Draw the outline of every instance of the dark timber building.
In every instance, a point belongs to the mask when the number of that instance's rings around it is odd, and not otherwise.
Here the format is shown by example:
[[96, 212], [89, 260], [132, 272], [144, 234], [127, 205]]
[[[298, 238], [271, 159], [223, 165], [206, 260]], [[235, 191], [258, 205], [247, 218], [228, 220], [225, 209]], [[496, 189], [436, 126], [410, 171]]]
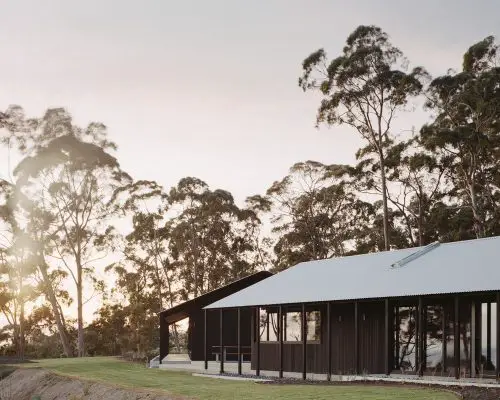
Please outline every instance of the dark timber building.
[[[435, 243], [425, 247], [376, 253], [302, 263], [204, 306], [203, 318], [197, 315], [197, 320], [210, 321], [203, 328], [203, 338], [195, 339], [201, 342], [205, 369], [216, 351], [235, 344], [240, 373], [243, 344], [251, 346], [251, 366], [257, 375], [271, 370], [280, 376], [288, 372], [301, 373], [305, 379], [309, 373], [330, 375], [373, 374], [411, 374], [453, 377], [498, 377], [500, 362], [500, 326], [500, 237], [442, 244]], [[224, 371], [224, 356], [219, 369]], [[225, 327], [222, 331], [216, 325]]]
[[[219, 313], [210, 313], [205, 316], [203, 308], [208, 305], [248, 287], [272, 275], [266, 271], [261, 271], [236, 281], [210, 292], [166, 310], [160, 312], [160, 364], [169, 352], [169, 325], [176, 323], [187, 318], [189, 319], [188, 332], [188, 341], [187, 345], [191, 361], [203, 361], [205, 357], [204, 345], [212, 349], [209, 359], [215, 359], [220, 353], [219, 345], [220, 327], [223, 326], [223, 332], [226, 339], [226, 347], [233, 343], [232, 348], [222, 349], [227, 355], [227, 360], [236, 359], [237, 355], [237, 341], [238, 325], [241, 329], [241, 341], [243, 345], [243, 353], [248, 353], [245, 358], [249, 358], [250, 343], [251, 323], [252, 314], [251, 310], [243, 310], [240, 314], [238, 323], [238, 310], [229, 310], [224, 313], [224, 320], [222, 326]], [[205, 322], [208, 327], [205, 344]]]

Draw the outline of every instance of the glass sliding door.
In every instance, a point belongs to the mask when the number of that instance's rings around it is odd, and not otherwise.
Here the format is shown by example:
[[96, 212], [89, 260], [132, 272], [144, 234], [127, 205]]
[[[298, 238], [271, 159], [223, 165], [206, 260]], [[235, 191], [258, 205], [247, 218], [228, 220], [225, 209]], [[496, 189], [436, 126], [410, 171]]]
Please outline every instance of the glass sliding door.
[[446, 367], [446, 363], [444, 358], [447, 352], [447, 341], [446, 343], [447, 325], [445, 308], [441, 305], [428, 305], [426, 311], [425, 341], [426, 339], [424, 359], [426, 371], [434, 375], [443, 375]]
[[[403, 373], [417, 373], [419, 369], [419, 359], [424, 373], [428, 375], [449, 375], [449, 367], [453, 365], [453, 320], [452, 307], [447, 302], [424, 305], [422, 312], [423, 325], [421, 329], [423, 343], [419, 347], [417, 334], [418, 324], [417, 305], [398, 306], [394, 308], [395, 331], [394, 336], [394, 368]], [[421, 346], [422, 354], [418, 353]]]
[[395, 357], [395, 367], [403, 373], [412, 373], [416, 372], [416, 353], [417, 349], [416, 344], [416, 319], [417, 315], [416, 310], [416, 306], [409, 306], [407, 307], [396, 307], [395, 310]]
[[490, 366], [492, 371], [496, 370], [498, 367], [496, 364], [498, 347], [497, 338], [497, 311], [498, 303], [491, 303], [491, 355]]
[[496, 368], [496, 353], [497, 349], [496, 336], [496, 330], [497, 320], [496, 316], [497, 312], [497, 304], [488, 302], [489, 303], [482, 303], [480, 311], [481, 313], [480, 321], [481, 331], [481, 348], [479, 349], [481, 353], [479, 365], [478, 364], [479, 374], [483, 374], [485, 373], [489, 375], [494, 373]]

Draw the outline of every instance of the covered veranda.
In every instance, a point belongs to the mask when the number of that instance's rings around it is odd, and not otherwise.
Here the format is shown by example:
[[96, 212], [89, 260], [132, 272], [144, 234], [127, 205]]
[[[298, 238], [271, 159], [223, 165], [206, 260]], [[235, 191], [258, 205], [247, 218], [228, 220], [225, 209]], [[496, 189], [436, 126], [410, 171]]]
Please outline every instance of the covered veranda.
[[[220, 358], [228, 360], [236, 360], [237, 341], [237, 326], [243, 327], [244, 332], [242, 338], [242, 353], [248, 348], [246, 357], [249, 361], [251, 313], [244, 313], [228, 312], [224, 321], [220, 320], [218, 314], [214, 313], [208, 317], [202, 309], [210, 304], [248, 287], [272, 275], [266, 271], [261, 271], [235, 281], [164, 311], [160, 312], [160, 366], [167, 363], [166, 359], [170, 352], [170, 326], [188, 318], [187, 339], [187, 355], [171, 357], [170, 365], [178, 366], [182, 364], [198, 362], [203, 363], [206, 354], [205, 347], [210, 348], [209, 361], [216, 361]], [[221, 331], [231, 343], [231, 347], [219, 348], [219, 335]]]

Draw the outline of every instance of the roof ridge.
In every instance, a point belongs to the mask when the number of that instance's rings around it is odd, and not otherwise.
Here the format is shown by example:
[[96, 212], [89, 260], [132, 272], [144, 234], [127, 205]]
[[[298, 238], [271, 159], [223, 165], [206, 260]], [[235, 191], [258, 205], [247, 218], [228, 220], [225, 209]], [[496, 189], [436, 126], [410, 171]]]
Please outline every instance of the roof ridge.
[[327, 258], [318, 259], [316, 260], [302, 261], [280, 272], [281, 273], [286, 271], [294, 267], [304, 264], [312, 263], [317, 262], [323, 262], [333, 260], [337, 260], [350, 258], [368, 256], [379, 255], [389, 253], [393, 253], [406, 251], [414, 249], [421, 249], [423, 246], [413, 246], [415, 247], [410, 247], [395, 249], [377, 251], [347, 255], [339, 256], [334, 256]]
[[453, 241], [443, 242], [442, 245], [453, 245], [461, 243], [474, 242], [491, 240], [496, 239], [500, 239], [500, 235], [496, 235], [494, 236], [490, 236], [479, 238], [473, 238], [461, 240], [457, 240]]
[[434, 242], [429, 244], [421, 248], [415, 252], [391, 264], [391, 268], [400, 268], [406, 265], [412, 261], [418, 258], [431, 251], [437, 247], [441, 244], [438, 240]]

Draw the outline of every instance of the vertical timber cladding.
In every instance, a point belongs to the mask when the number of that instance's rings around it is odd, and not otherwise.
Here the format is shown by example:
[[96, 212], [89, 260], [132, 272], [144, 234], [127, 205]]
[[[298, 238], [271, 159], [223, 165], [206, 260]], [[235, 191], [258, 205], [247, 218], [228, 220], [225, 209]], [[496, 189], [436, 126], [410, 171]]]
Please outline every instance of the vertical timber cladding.
[[331, 362], [333, 375], [341, 375], [354, 374], [356, 366], [355, 364], [354, 315], [354, 303], [347, 304], [337, 303], [333, 303], [331, 307], [331, 353], [332, 357]]
[[[370, 302], [360, 302], [358, 315], [359, 337], [359, 374], [364, 372], [374, 374], [384, 373], [386, 368], [385, 331], [385, 305], [383, 300]], [[331, 367], [333, 375], [341, 375], [354, 374], [356, 366], [354, 355], [354, 303], [331, 303], [331, 327]], [[311, 373], [328, 374], [328, 335], [326, 309], [326, 303], [314, 305], [308, 305], [306, 310], [321, 310], [321, 338], [319, 342], [307, 343], [306, 360], [306, 372]], [[292, 343], [288, 342], [283, 342], [283, 371], [302, 373], [303, 352], [302, 341]], [[279, 341], [273, 342], [260, 341], [260, 370], [279, 371], [280, 367], [280, 360]], [[252, 343], [252, 368], [256, 368], [256, 342], [255, 339]], [[283, 307], [284, 315], [287, 309], [293, 309], [290, 307]]]
[[387, 355], [385, 351], [385, 305], [383, 301], [378, 301], [374, 302], [359, 302], [359, 357], [360, 373], [377, 374], [385, 373]]
[[[358, 302], [358, 340], [359, 374], [365, 373], [376, 374], [385, 372], [386, 365], [385, 334], [385, 306], [384, 301]], [[354, 303], [347, 304], [332, 304], [331, 326], [332, 334], [332, 374], [354, 374], [356, 369], [355, 350], [355, 338]]]
[[[386, 372], [385, 327], [385, 300], [375, 301], [359, 302], [358, 318], [359, 336], [359, 373], [380, 374]], [[354, 374], [356, 365], [354, 356], [355, 352], [354, 331], [354, 302], [350, 303], [331, 303], [330, 331], [331, 329], [331, 375], [339, 375]], [[328, 374], [328, 340], [327, 317], [326, 313], [327, 307], [325, 303], [319, 303], [315, 305], [308, 304], [306, 310], [321, 310], [321, 338], [319, 342], [307, 343], [306, 359], [307, 373], [313, 373]], [[260, 341], [260, 370], [279, 371], [280, 367], [280, 356], [279, 341], [273, 342]], [[283, 346], [283, 371], [302, 373], [302, 342], [298, 341], [293, 343], [284, 341]], [[257, 345], [256, 340], [252, 340], [252, 369], [256, 368]], [[287, 309], [296, 309], [283, 306], [283, 315]]]

